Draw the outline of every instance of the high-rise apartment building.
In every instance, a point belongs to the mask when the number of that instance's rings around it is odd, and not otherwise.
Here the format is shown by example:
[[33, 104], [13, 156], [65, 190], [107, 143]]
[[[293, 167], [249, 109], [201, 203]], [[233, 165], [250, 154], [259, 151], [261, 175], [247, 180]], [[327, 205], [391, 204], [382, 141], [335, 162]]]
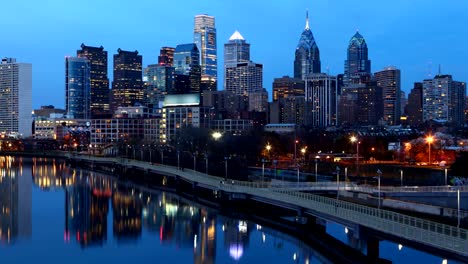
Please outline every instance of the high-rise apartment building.
[[200, 63], [200, 58], [199, 51], [196, 44], [192, 43], [186, 44], [177, 45], [174, 54], [175, 82], [174, 94], [195, 93], [199, 93], [200, 91], [201, 72]]
[[17, 136], [28, 137], [32, 135], [32, 119], [31, 115], [32, 111], [32, 65], [28, 63], [17, 63], [15, 58], [2, 58], [0, 66], [0, 133], [3, 133]]
[[371, 62], [368, 58], [368, 48], [365, 40], [362, 35], [356, 32], [349, 42], [347, 50], [347, 60], [345, 61], [344, 76], [344, 82], [347, 83], [351, 81], [349, 80], [363, 74], [367, 75], [371, 74]]
[[202, 15], [195, 16], [194, 31], [194, 43], [197, 45], [200, 55], [201, 77], [200, 88], [202, 92], [207, 90], [210, 91], [217, 90], [217, 41], [215, 24], [215, 20], [214, 16]]
[[84, 57], [65, 57], [65, 64], [66, 71], [65, 82], [65, 108], [67, 117], [74, 119], [91, 119], [91, 81], [90, 77], [91, 65], [90, 61]]
[[160, 50], [160, 54], [158, 57], [158, 63], [159, 65], [168, 66], [173, 66], [173, 64], [175, 48], [171, 47], [162, 47]]
[[307, 11], [306, 18], [306, 25], [304, 30], [301, 35], [300, 39], [295, 51], [294, 70], [294, 77], [305, 80], [306, 77], [311, 73], [321, 73], [321, 65], [319, 49], [316, 43], [311, 30], [310, 30], [308, 13]]
[[380, 71], [375, 73], [374, 75], [378, 86], [382, 87], [383, 97], [383, 120], [389, 125], [397, 125], [400, 123], [401, 111], [400, 101], [401, 81], [401, 75], [400, 70], [392, 66], [387, 67]]
[[77, 50], [77, 57], [86, 58], [89, 60], [90, 66], [90, 99], [91, 117], [98, 117], [109, 113], [109, 94], [108, 63], [108, 54], [102, 46], [98, 47], [93, 47], [82, 44], [81, 46], [81, 50]]
[[142, 56], [138, 54], [138, 51], [125, 51], [118, 48], [118, 53], [114, 55], [114, 72], [113, 76], [111, 109], [113, 114], [118, 107], [133, 106], [137, 103], [142, 103], [144, 92], [142, 78]]
[[418, 82], [414, 83], [414, 86], [408, 96], [408, 102], [405, 108], [405, 112], [407, 116], [407, 123], [412, 126], [418, 126], [422, 124], [423, 122], [423, 107], [422, 109], [423, 101], [423, 85], [421, 82]]
[[305, 84], [304, 80], [295, 78], [292, 78], [288, 76], [284, 76], [281, 78], [275, 78], [273, 84], [273, 101], [277, 101], [282, 98], [285, 98], [293, 96], [304, 96], [305, 92]]
[[305, 80], [305, 100], [311, 109], [306, 113], [311, 116], [306, 116], [306, 124], [315, 127], [327, 127], [336, 125], [337, 113], [337, 81], [336, 77], [321, 73], [309, 74]]
[[427, 79], [423, 81], [423, 102], [422, 106], [423, 112], [423, 121], [436, 120], [444, 121], [456, 126], [464, 125], [464, 111], [466, 96], [466, 83], [464, 82], [454, 81], [451, 75], [438, 75], [431, 79]]

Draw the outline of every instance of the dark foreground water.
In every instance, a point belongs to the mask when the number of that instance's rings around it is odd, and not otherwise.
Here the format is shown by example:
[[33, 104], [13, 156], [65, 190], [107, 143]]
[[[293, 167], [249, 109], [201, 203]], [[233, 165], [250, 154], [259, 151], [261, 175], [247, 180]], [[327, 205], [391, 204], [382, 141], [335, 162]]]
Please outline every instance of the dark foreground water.
[[[0, 263], [221, 263], [332, 263], [326, 252], [319, 252], [300, 240], [270, 228], [245, 219], [227, 217], [219, 214], [217, 210], [211, 209], [171, 193], [141, 188], [121, 182], [105, 175], [68, 168], [61, 162], [0, 157]], [[396, 263], [457, 263], [449, 260], [387, 241], [382, 241], [380, 245], [380, 257]], [[327, 232], [345, 243], [349, 243], [345, 227], [330, 222], [327, 226]]]

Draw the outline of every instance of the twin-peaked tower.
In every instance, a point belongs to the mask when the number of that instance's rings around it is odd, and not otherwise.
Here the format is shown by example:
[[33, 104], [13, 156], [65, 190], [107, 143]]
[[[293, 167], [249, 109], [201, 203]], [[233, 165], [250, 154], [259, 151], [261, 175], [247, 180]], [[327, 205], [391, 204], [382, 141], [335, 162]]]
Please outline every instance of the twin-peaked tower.
[[363, 36], [357, 31], [350, 41], [347, 50], [347, 60], [345, 61], [344, 72], [344, 81], [345, 83], [349, 82], [351, 78], [359, 78], [360, 75], [371, 75], [371, 62], [368, 58], [368, 50], [366, 42]]

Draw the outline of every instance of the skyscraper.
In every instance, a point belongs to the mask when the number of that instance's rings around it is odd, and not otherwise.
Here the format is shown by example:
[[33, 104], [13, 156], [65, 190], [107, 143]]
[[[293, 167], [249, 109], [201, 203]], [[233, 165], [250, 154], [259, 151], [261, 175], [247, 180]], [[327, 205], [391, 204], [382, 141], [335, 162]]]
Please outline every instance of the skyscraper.
[[25, 137], [31, 136], [32, 132], [32, 119], [31, 115], [32, 111], [32, 65], [27, 63], [17, 63], [15, 58], [3, 58], [0, 65], [0, 133], [19, 135]]
[[367, 75], [371, 73], [371, 62], [368, 58], [368, 50], [367, 45], [363, 36], [356, 32], [354, 36], [350, 40], [347, 51], [347, 59], [345, 62], [344, 76], [344, 80], [346, 83], [350, 81], [348, 80], [358, 75], [363, 74], [367, 74]]
[[133, 106], [137, 103], [142, 103], [144, 92], [142, 78], [142, 56], [138, 55], [138, 51], [131, 52], [118, 49], [118, 53], [114, 55], [114, 70], [112, 88], [112, 97], [111, 106], [112, 114], [120, 106]]
[[293, 96], [304, 96], [305, 90], [305, 84], [304, 80], [288, 77], [290, 76], [284, 76], [281, 78], [275, 78], [273, 84], [273, 101], [277, 101], [282, 98], [285, 98]]
[[349, 127], [358, 126], [377, 125], [383, 114], [383, 107], [382, 87], [379, 87], [375, 81], [370, 81], [365, 83], [351, 83], [348, 85], [343, 87], [339, 98], [338, 107], [338, 123], [342, 126], [347, 126]]
[[202, 15], [195, 16], [194, 37], [194, 42], [197, 46], [200, 54], [201, 78], [201, 82], [200, 86], [202, 92], [206, 90], [210, 91], [217, 90], [217, 46], [216, 35], [215, 20], [214, 16]]
[[256, 92], [261, 92], [263, 88], [263, 65], [250, 61], [250, 46], [238, 31], [236, 30], [225, 45], [224, 60], [224, 67], [225, 71], [224, 80], [224, 87], [226, 91], [234, 93], [234, 94], [247, 96], [251, 93]]
[[246, 62], [250, 61], [250, 44], [246, 42], [242, 35], [236, 30], [229, 39], [228, 43], [224, 44], [224, 61], [225, 67], [229, 64], [235, 64], [241, 62]]
[[400, 101], [401, 81], [401, 77], [400, 70], [392, 66], [386, 68], [374, 74], [378, 86], [382, 87], [383, 99], [383, 117], [385, 122], [389, 125], [398, 125], [400, 122], [401, 112]]
[[71, 57], [66, 57], [65, 62], [66, 73], [65, 84], [65, 100], [66, 98], [65, 107], [67, 118], [82, 119], [90, 119], [91, 115], [91, 108], [90, 77], [91, 64], [87, 58]]
[[251, 93], [258, 92], [262, 91], [263, 87], [263, 65], [258, 63], [250, 62], [241, 63], [226, 65], [225, 72], [225, 90], [238, 95], [242, 95], [247, 96]]
[[164, 96], [169, 93], [173, 93], [175, 76], [175, 72], [174, 67], [160, 64], [151, 64], [153, 65], [148, 65], [148, 67], [144, 69], [144, 75], [143, 79], [145, 84], [145, 104], [151, 107], [157, 106], [159, 102], [164, 101]]
[[173, 66], [174, 54], [175, 48], [171, 47], [162, 47], [160, 50], [160, 54], [158, 57], [158, 64], [160, 65], [169, 66]]
[[77, 57], [81, 57], [89, 59], [90, 64], [90, 99], [91, 117], [96, 117], [108, 114], [109, 110], [109, 94], [108, 63], [108, 54], [102, 46], [98, 47], [93, 47], [82, 44], [81, 46], [81, 50], [77, 50]]
[[200, 65], [200, 58], [199, 51], [196, 44], [191, 43], [189, 44], [185, 44], [177, 45], [174, 54], [175, 82], [175, 93], [181, 94], [186, 93], [199, 93], [200, 91], [201, 70]]
[[423, 112], [423, 121], [428, 121], [433, 119], [448, 122], [455, 126], [459, 126], [464, 124], [464, 110], [466, 97], [466, 83], [464, 82], [454, 81], [451, 75], [437, 75], [432, 79], [423, 80], [423, 102], [422, 106]]
[[321, 73], [321, 66], [319, 49], [316, 43], [311, 30], [310, 31], [308, 12], [306, 14], [306, 25], [304, 30], [301, 35], [299, 42], [296, 48], [295, 54], [294, 67], [294, 77], [299, 78], [304, 80], [311, 73]]
[[310, 107], [311, 111], [307, 111], [306, 116], [306, 125], [310, 125], [314, 127], [327, 127], [336, 125], [337, 113], [337, 106], [336, 102], [337, 94], [337, 81], [336, 77], [321, 73], [316, 74], [309, 74], [305, 80], [305, 96], [306, 106]]
[[423, 122], [423, 107], [422, 109], [423, 101], [423, 85], [421, 82], [418, 82], [414, 83], [414, 86], [408, 96], [408, 103], [405, 108], [405, 110], [407, 117], [407, 123], [412, 126], [418, 126], [422, 124]]

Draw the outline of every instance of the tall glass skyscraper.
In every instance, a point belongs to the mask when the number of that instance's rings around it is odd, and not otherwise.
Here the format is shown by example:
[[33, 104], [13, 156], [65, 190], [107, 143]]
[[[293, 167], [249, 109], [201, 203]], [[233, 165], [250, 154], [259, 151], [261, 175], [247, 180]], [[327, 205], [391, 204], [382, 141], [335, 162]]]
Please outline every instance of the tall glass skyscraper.
[[199, 51], [196, 44], [191, 43], [189, 44], [185, 44], [177, 45], [174, 54], [175, 80], [175, 93], [196, 93], [200, 92], [200, 83], [201, 75], [200, 60]]
[[316, 43], [311, 30], [310, 31], [308, 12], [306, 14], [306, 25], [304, 30], [301, 35], [299, 42], [296, 48], [295, 54], [294, 67], [294, 78], [299, 78], [305, 80], [309, 73], [321, 73], [321, 66], [319, 49]]
[[81, 50], [77, 50], [77, 57], [87, 58], [90, 63], [90, 92], [91, 96], [90, 98], [91, 116], [96, 117], [107, 114], [109, 110], [109, 92], [108, 65], [108, 54], [103, 47], [93, 47], [82, 44], [81, 46]]
[[352, 78], [364, 74], [371, 74], [371, 62], [368, 58], [368, 49], [365, 40], [362, 35], [356, 32], [354, 36], [350, 40], [347, 51], [347, 60], [345, 61], [344, 78], [344, 82], [347, 83]]
[[111, 106], [112, 114], [120, 106], [126, 107], [127, 106], [133, 106], [137, 103], [142, 103], [144, 92], [142, 78], [142, 56], [138, 55], [138, 51], [131, 52], [118, 49], [118, 54], [114, 54], [114, 64], [112, 90], [112, 97]]
[[90, 75], [91, 65], [89, 60], [87, 58], [71, 57], [66, 57], [65, 62], [66, 71], [65, 88], [65, 96], [66, 100], [65, 105], [68, 118], [83, 119], [91, 119], [91, 103], [90, 82], [91, 84]]
[[169, 93], [173, 93], [175, 72], [174, 67], [158, 64], [153, 64], [144, 69], [144, 73], [145, 91], [145, 104], [153, 107], [157, 107], [159, 102], [164, 100], [165, 95]]
[[215, 20], [214, 16], [202, 15], [195, 16], [194, 37], [194, 43], [196, 44], [200, 54], [201, 78], [201, 91], [207, 90], [212, 91], [217, 90], [217, 44], [216, 35]]

